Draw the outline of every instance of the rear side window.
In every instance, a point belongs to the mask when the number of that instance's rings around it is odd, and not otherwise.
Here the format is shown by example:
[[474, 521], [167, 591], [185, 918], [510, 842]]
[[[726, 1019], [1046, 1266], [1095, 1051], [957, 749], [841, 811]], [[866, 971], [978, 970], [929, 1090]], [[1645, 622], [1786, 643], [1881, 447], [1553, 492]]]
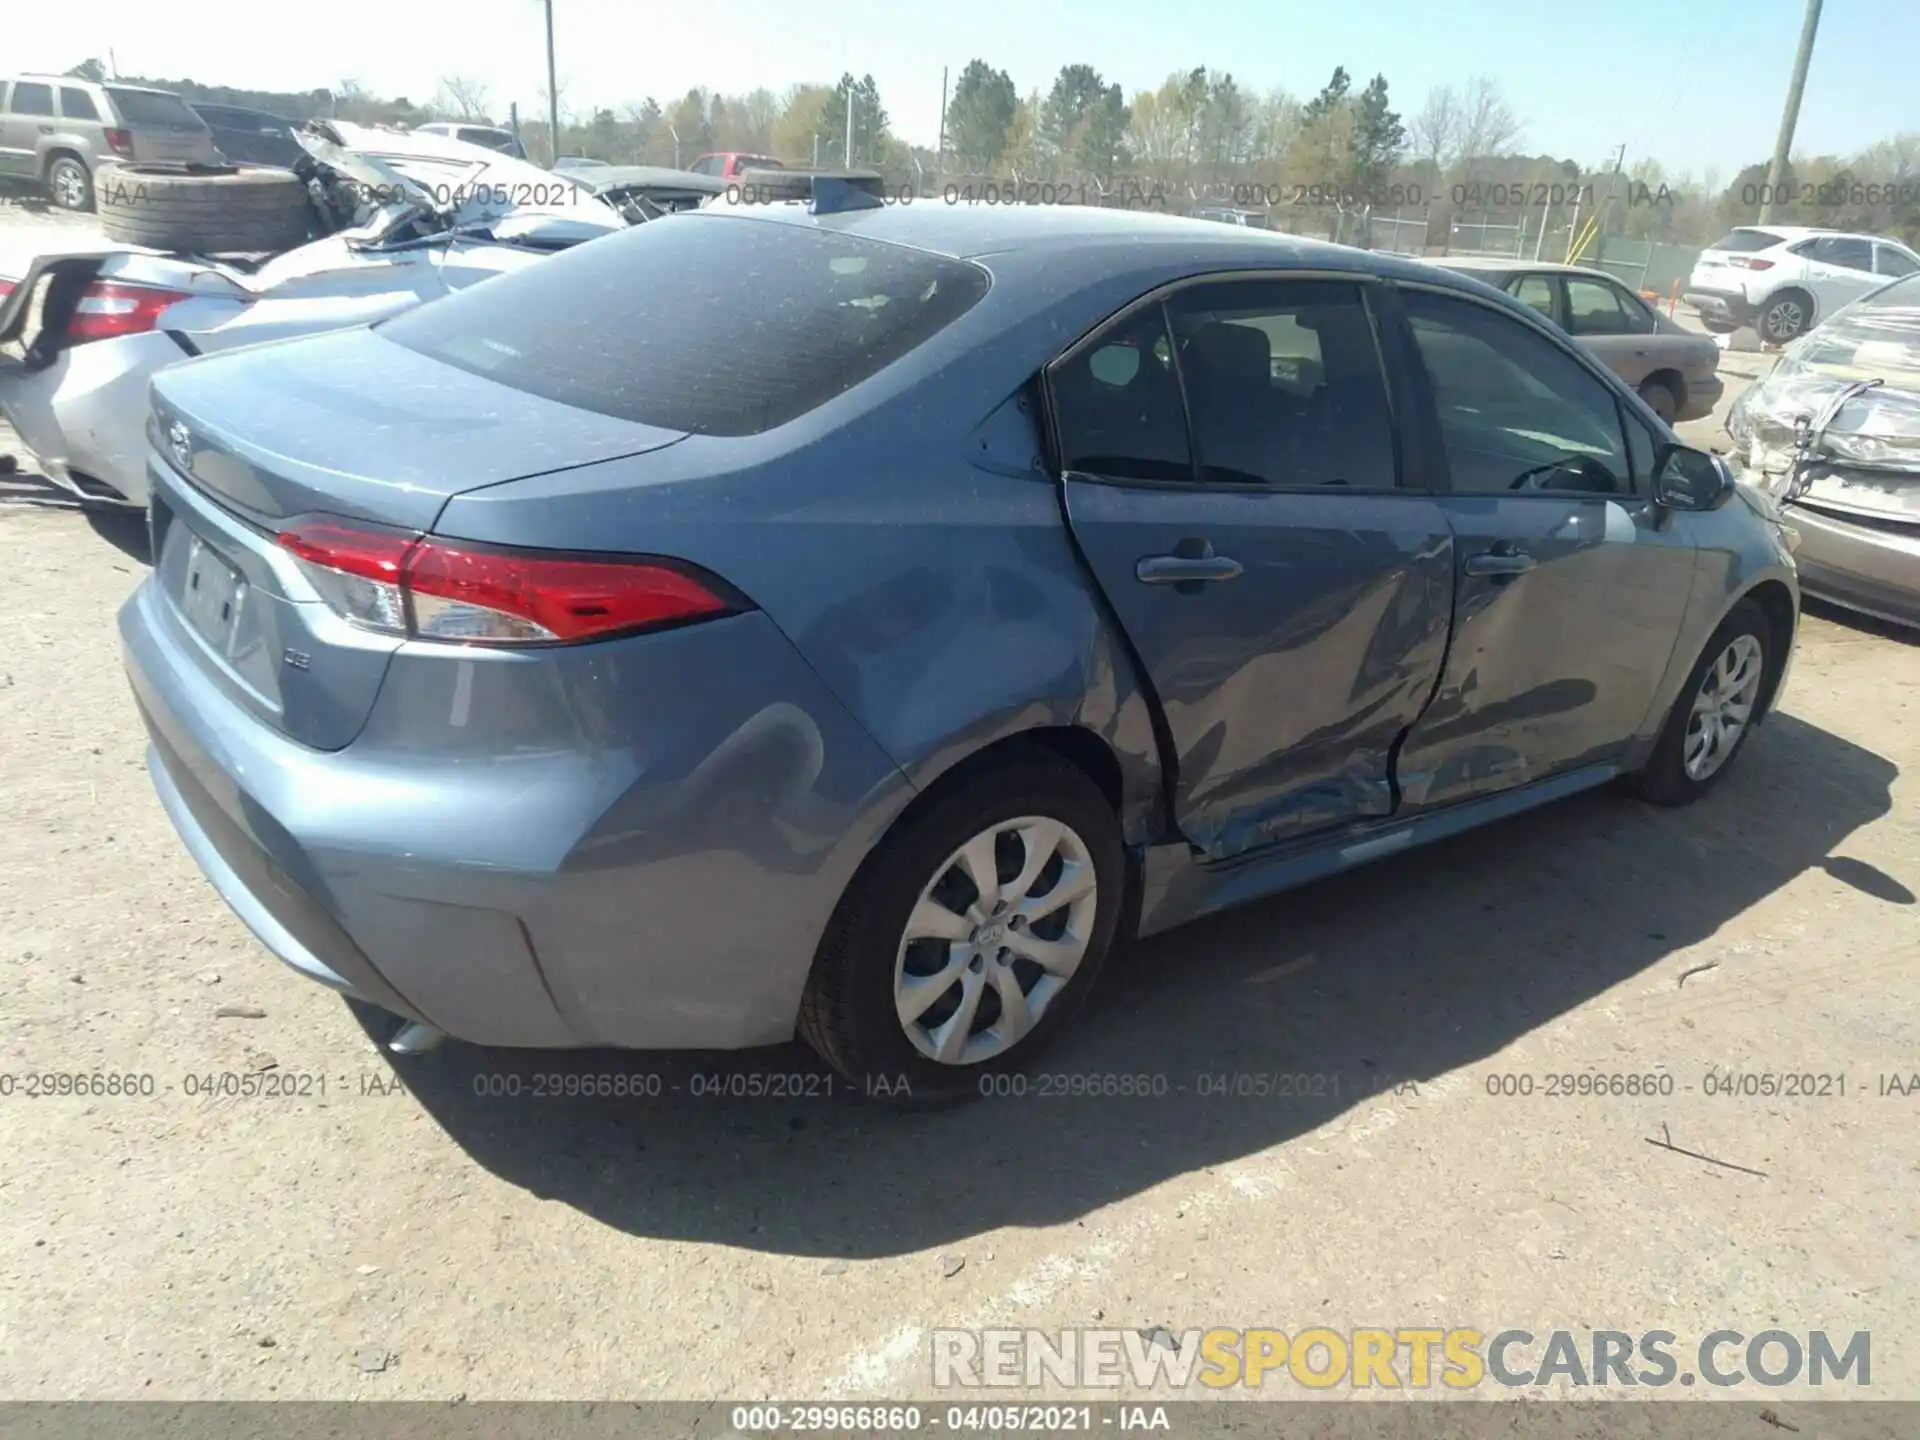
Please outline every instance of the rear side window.
[[1712, 250], [1735, 253], [1751, 253], [1771, 248], [1782, 243], [1784, 237], [1774, 233], [1752, 228], [1740, 228], [1734, 230], [1708, 247]]
[[1152, 305], [1121, 318], [1099, 336], [1057, 364], [1050, 374], [1061, 466], [1065, 470], [1123, 480], [1192, 483], [1194, 472], [1179, 378], [1175, 371], [1164, 306]]
[[718, 436], [758, 434], [797, 418], [890, 366], [970, 309], [988, 290], [988, 277], [978, 266], [925, 252], [783, 223], [690, 214], [644, 224], [392, 318], [377, 327], [382, 336], [418, 352], [523, 391], [576, 407], [650, 425]]
[[43, 83], [17, 82], [13, 85], [10, 113], [33, 115], [52, 116], [54, 112], [52, 87]]
[[1872, 248], [1868, 240], [1852, 237], [1823, 237], [1795, 248], [1795, 252], [1820, 263], [1871, 273], [1872, 267]]
[[1168, 306], [1202, 477], [1207, 482], [1291, 488], [1391, 489], [1396, 479], [1392, 416], [1369, 318], [1357, 286], [1327, 282], [1246, 281], [1195, 286], [1178, 291]]
[[130, 126], [144, 125], [202, 127], [203, 123], [185, 102], [175, 95], [109, 87], [107, 93], [126, 124]]
[[59, 93], [60, 107], [62, 116], [69, 119], [99, 121], [101, 117], [91, 95], [84, 90], [73, 87], [62, 87]]
[[509, 133], [487, 128], [465, 128], [457, 131], [457, 139], [497, 150], [506, 148], [511, 142], [512, 137]]

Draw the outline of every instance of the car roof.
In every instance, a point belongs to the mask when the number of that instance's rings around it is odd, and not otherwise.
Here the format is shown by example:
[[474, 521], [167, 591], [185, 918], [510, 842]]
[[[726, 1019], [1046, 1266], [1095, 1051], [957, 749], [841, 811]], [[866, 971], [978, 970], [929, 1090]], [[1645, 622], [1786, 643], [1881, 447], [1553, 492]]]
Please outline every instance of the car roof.
[[1206, 270], [1259, 269], [1334, 270], [1472, 289], [1476, 282], [1415, 260], [1251, 227], [1242, 227], [1146, 209], [1071, 205], [968, 205], [927, 200], [815, 215], [804, 201], [709, 207], [697, 214], [747, 218], [849, 234], [913, 247], [959, 259], [993, 259], [995, 272], [1053, 264], [1062, 248], [1086, 252], [1088, 265], [1098, 264], [1100, 249], [1123, 252], [1127, 261]]
[[1429, 257], [1426, 263], [1454, 270], [1506, 274], [1554, 273], [1611, 280], [1625, 287], [1625, 282], [1606, 271], [1594, 267], [1555, 262], [1480, 256]]
[[174, 96], [179, 99], [178, 93], [158, 87], [126, 83], [114, 79], [94, 80], [79, 76], [31, 72], [19, 72], [11, 75], [0, 76], [0, 83], [10, 80], [36, 82], [48, 82], [69, 87], [93, 85], [112, 88], [118, 90]]

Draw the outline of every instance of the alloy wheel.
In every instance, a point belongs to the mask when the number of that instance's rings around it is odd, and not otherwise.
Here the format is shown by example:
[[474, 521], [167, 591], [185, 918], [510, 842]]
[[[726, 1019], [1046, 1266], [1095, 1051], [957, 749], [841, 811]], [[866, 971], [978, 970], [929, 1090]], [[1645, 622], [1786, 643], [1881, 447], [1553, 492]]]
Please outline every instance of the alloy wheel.
[[1798, 335], [1804, 324], [1804, 311], [1798, 302], [1791, 299], [1781, 299], [1769, 308], [1766, 316], [1767, 338], [1782, 343], [1789, 341]]
[[1751, 719], [1763, 673], [1764, 659], [1761, 644], [1751, 633], [1736, 634], [1703, 676], [1693, 704], [1682, 749], [1683, 765], [1688, 778], [1702, 782], [1716, 773], [1729, 759]]
[[923, 889], [903, 932], [895, 964], [895, 1009], [910, 1042], [927, 1058], [948, 1065], [973, 1065], [1004, 1054], [1032, 1031], [1084, 959], [1094, 932], [1099, 900], [1096, 870], [1087, 843], [1071, 826], [1046, 816], [1023, 816], [994, 824], [975, 835], [946, 859]]
[[51, 185], [56, 203], [67, 210], [79, 210], [85, 207], [88, 195], [89, 183], [85, 171], [73, 161], [61, 161], [55, 165], [51, 177]]

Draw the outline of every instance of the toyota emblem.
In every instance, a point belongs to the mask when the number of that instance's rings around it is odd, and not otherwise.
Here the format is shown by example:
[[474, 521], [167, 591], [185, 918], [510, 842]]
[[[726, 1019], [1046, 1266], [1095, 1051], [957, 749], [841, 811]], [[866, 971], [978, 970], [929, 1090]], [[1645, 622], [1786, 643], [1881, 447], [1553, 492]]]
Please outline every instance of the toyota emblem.
[[191, 472], [193, 458], [193, 447], [191, 433], [183, 423], [175, 421], [168, 426], [167, 437], [171, 452], [181, 471]]

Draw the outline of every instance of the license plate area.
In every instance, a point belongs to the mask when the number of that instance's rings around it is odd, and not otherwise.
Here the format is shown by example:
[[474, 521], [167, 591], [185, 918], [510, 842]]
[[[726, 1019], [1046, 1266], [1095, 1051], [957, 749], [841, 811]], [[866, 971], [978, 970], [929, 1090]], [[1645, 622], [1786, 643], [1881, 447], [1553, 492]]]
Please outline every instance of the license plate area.
[[179, 574], [178, 592], [174, 597], [184, 619], [218, 654], [230, 656], [233, 637], [238, 630], [249, 589], [246, 579], [208, 544], [186, 527], [177, 527], [170, 538], [186, 547]]

